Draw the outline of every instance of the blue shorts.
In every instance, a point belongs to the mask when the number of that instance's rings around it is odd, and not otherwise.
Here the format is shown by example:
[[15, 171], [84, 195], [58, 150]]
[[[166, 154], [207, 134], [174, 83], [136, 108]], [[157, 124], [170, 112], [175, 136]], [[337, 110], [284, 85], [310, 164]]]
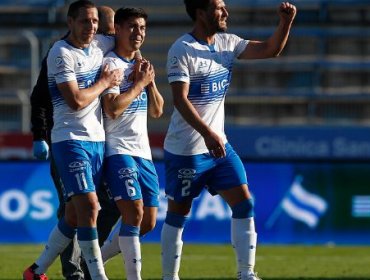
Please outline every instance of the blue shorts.
[[140, 157], [135, 157], [127, 155], [118, 154], [107, 157], [104, 164], [104, 176], [106, 180], [108, 189], [112, 197], [116, 201], [122, 199], [128, 201], [143, 199], [144, 206], [151, 207], [159, 207], [159, 186], [158, 177], [153, 162], [150, 160], [144, 159]]
[[77, 141], [79, 140], [69, 140], [65, 141], [59, 142], [52, 144], [53, 157], [59, 174], [63, 184], [63, 194], [66, 201], [72, 196], [78, 194], [92, 192], [96, 192], [96, 186], [99, 186], [102, 174], [102, 166], [105, 142]]
[[245, 184], [247, 184], [247, 176], [242, 162], [240, 158], [233, 149], [231, 145], [227, 143], [225, 147], [226, 149], [226, 157], [222, 158], [216, 158], [207, 153], [190, 156], [175, 155], [165, 151], [164, 157], [165, 161], [166, 185], [165, 189], [167, 197], [177, 202], [180, 202], [197, 197], [206, 186], [211, 192], [216, 191], [225, 190]]

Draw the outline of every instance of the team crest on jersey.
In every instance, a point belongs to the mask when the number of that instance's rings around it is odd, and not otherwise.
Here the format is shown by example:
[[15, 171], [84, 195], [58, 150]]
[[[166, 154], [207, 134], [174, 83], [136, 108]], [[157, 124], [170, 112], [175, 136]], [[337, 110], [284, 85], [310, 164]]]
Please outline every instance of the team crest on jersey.
[[55, 58], [55, 63], [56, 67], [60, 67], [64, 64], [64, 60], [63, 57], [58, 56], [58, 57]]

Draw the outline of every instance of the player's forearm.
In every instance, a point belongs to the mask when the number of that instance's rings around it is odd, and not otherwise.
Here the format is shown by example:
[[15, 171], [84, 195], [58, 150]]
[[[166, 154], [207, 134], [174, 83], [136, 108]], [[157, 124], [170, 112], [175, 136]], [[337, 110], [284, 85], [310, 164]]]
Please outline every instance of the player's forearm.
[[88, 88], [80, 89], [75, 88], [77, 89], [71, 91], [70, 94], [64, 94], [67, 103], [73, 110], [78, 111], [83, 109], [93, 102], [96, 98], [98, 98], [103, 91], [108, 88], [107, 83], [101, 80], [98, 80], [94, 85]]
[[108, 99], [108, 98], [104, 99], [104, 103], [105, 103], [104, 107], [105, 111], [108, 115], [110, 118], [115, 119], [123, 113], [130, 105], [134, 100], [142, 91], [142, 87], [138, 84], [134, 84], [130, 89], [122, 94], [117, 94], [113, 97]]
[[79, 111], [83, 109], [93, 102], [100, 94], [103, 90], [101, 92], [95, 91], [89, 88], [89, 90], [82, 90], [75, 94], [74, 95], [72, 99], [67, 100], [67, 103], [72, 110]]
[[282, 2], [278, 9], [278, 14], [280, 18], [280, 21], [278, 26], [274, 33], [267, 41], [268, 50], [267, 53], [273, 57], [278, 56], [284, 48], [288, 39], [289, 33], [294, 19], [296, 15], [296, 7], [288, 2]]
[[163, 110], [164, 100], [157, 87], [156, 86], [155, 82], [154, 81], [147, 86], [149, 97], [149, 104], [148, 108], [149, 112], [149, 115], [154, 118], [158, 118], [163, 115]]
[[277, 28], [274, 33], [266, 42], [266, 56], [269, 57], [275, 57], [280, 55], [286, 44], [288, 39], [292, 23], [293, 22], [289, 22], [281, 21], [280, 22]]
[[109, 71], [107, 65], [103, 70], [103, 71], [98, 81], [90, 87], [82, 89], [78, 88], [77, 82], [68, 82], [61, 86], [60, 87], [61, 91], [68, 93], [63, 95], [66, 100], [68, 105], [73, 109], [77, 111], [82, 109], [86, 107], [90, 104], [105, 90], [112, 87], [117, 86], [121, 83], [122, 77], [122, 69], [117, 69]]
[[174, 102], [175, 107], [180, 113], [186, 122], [204, 137], [209, 134], [211, 130], [209, 126], [204, 122], [192, 104], [187, 99], [181, 102], [175, 99]]

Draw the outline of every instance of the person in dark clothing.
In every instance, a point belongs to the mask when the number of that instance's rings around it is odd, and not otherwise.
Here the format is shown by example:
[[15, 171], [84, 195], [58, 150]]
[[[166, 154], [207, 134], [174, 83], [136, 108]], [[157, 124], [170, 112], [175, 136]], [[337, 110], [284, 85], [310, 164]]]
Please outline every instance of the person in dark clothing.
[[[63, 186], [52, 156], [50, 136], [53, 125], [53, 108], [48, 86], [47, 69], [47, 54], [42, 61], [39, 76], [31, 94], [30, 100], [31, 104], [31, 129], [33, 136], [33, 153], [34, 157], [40, 160], [50, 159], [50, 173], [58, 194], [59, 204], [57, 215], [58, 219], [62, 218], [65, 212], [65, 205], [63, 195]], [[63, 276], [68, 280], [76, 280], [91, 279], [85, 263], [81, 259], [81, 251], [76, 240], [74, 238], [70, 244], [60, 255]], [[112, 227], [117, 221], [121, 214], [116, 207], [110, 200], [107, 194], [105, 187], [101, 187], [97, 193], [101, 207], [98, 215], [97, 226], [100, 247], [108, 236]], [[99, 29], [101, 33], [110, 34], [114, 34], [114, 12], [110, 7], [103, 6], [98, 8], [101, 23]]]

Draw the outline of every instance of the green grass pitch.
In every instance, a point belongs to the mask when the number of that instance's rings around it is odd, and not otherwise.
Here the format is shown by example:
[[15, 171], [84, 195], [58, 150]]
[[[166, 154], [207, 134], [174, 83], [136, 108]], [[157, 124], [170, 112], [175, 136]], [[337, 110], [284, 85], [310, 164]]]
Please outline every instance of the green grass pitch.
[[[326, 246], [265, 246], [261, 245], [257, 249], [256, 269], [263, 280], [279, 280], [288, 279], [293, 280], [304, 279], [308, 280], [331, 279], [364, 279], [370, 280], [370, 247]], [[182, 264], [180, 274], [181, 280], [192, 279], [212, 279], [227, 280], [236, 279], [235, 257], [230, 245], [219, 245], [185, 244], [183, 251]], [[10, 280], [15, 279], [22, 279], [22, 271], [35, 260], [42, 249], [42, 245], [12, 245], [0, 244], [0, 279]], [[160, 249], [159, 244], [146, 244], [142, 246], [143, 267], [142, 272], [143, 279], [150, 280], [159, 280], [161, 275], [160, 262]], [[110, 280], [125, 279], [121, 256], [116, 256], [106, 266], [107, 274]], [[47, 273], [50, 280], [63, 280], [59, 259], [50, 268]]]

